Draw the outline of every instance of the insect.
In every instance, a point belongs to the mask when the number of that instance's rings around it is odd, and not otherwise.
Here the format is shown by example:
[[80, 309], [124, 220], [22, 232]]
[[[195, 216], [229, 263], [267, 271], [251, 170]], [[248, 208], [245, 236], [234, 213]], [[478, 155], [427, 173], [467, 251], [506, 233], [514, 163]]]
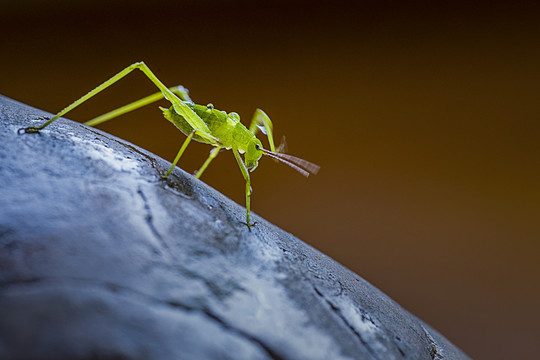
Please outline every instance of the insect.
[[[291, 167], [306, 177], [319, 171], [319, 166], [302, 159], [276, 151], [273, 139], [273, 126], [269, 117], [260, 109], [256, 110], [248, 130], [241, 122], [239, 115], [234, 112], [227, 113], [223, 111], [215, 109], [212, 104], [205, 105], [197, 105], [190, 98], [187, 90], [182, 86], [168, 88], [158, 79], [144, 62], [136, 62], [123, 70], [62, 110], [53, 117], [38, 127], [33, 126], [19, 129], [19, 133], [37, 133], [57, 119], [124, 77], [136, 69], [141, 70], [157, 87], [161, 91], [112, 111], [86, 122], [85, 125], [94, 126], [164, 98], [173, 105], [169, 108], [160, 108], [165, 118], [172, 123], [183, 133], [187, 136], [169, 169], [162, 177], [167, 178], [173, 170], [191, 140], [195, 140], [215, 147], [195, 175], [199, 179], [212, 160], [216, 157], [221, 149], [232, 150], [245, 181], [246, 205], [246, 224], [250, 228], [256, 224], [250, 223], [250, 199], [252, 191], [249, 172], [253, 171], [257, 168], [259, 159], [264, 155], [279, 161]], [[270, 150], [263, 148], [262, 143], [256, 136], [259, 130], [267, 136]]]

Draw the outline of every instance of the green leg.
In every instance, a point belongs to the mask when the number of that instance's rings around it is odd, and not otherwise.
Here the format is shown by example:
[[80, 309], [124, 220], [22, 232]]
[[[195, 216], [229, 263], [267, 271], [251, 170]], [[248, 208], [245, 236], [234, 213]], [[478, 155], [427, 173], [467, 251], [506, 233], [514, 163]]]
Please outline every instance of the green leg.
[[249, 173], [237, 149], [233, 147], [232, 151], [237, 161], [243, 176], [246, 182], [246, 223], [249, 229], [255, 225], [250, 223], [250, 201], [251, 193], [250, 178]]
[[268, 139], [271, 151], [276, 152], [273, 139], [273, 125], [269, 117], [261, 109], [257, 109], [254, 114], [249, 128], [250, 132], [256, 135], [259, 129], [258, 125], [263, 125], [265, 129], [261, 129]]
[[167, 178], [173, 170], [185, 150], [192, 139], [194, 135], [194, 134], [198, 131], [194, 130], [188, 136], [181, 147], [174, 160], [171, 167], [169, 169], [165, 175], [162, 175], [163, 178]]
[[222, 147], [218, 146], [212, 149], [209, 156], [201, 167], [196, 173], [196, 178], [198, 178], [199, 179], [210, 163], [218, 154], [221, 148]]
[[[163, 92], [158, 92], [153, 94], [119, 108], [97, 117], [86, 122], [84, 124], [88, 126], [95, 126], [124, 114], [138, 109], [142, 107], [152, 103], [160, 100], [164, 98]], [[178, 86], [169, 88], [173, 93], [179, 95], [183, 101], [191, 101], [188, 94], [188, 90], [180, 85]]]
[[179, 98], [161, 82], [143, 62], [138, 62], [129, 66], [70, 105], [61, 111], [52, 118], [38, 127], [29, 127], [18, 130], [23, 130], [27, 133], [34, 133], [38, 132], [50, 124], [54, 121], [118, 81], [136, 69], [141, 70], [158, 88], [166, 99], [171, 102], [176, 112], [180, 115], [195, 129], [200, 130], [199, 136], [208, 139], [214, 138], [209, 135], [210, 131], [208, 127], [201, 118], [197, 115]]

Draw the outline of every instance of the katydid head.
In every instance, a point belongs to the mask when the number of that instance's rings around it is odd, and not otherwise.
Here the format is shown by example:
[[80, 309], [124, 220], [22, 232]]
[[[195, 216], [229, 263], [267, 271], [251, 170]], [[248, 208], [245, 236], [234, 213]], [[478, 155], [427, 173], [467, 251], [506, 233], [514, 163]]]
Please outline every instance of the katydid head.
[[254, 171], [258, 165], [258, 160], [262, 157], [263, 153], [262, 148], [262, 144], [260, 140], [254, 137], [254, 140], [249, 143], [246, 151], [244, 157], [246, 166], [250, 172]]

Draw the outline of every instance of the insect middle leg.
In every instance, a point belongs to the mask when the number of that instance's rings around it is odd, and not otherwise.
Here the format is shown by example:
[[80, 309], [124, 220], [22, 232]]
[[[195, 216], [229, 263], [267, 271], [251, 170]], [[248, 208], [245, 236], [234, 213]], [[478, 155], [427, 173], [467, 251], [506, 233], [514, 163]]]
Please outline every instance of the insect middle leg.
[[198, 169], [195, 176], [199, 179], [202, 175], [202, 174], [208, 166], [213, 159], [215, 159], [219, 153], [222, 147], [220, 146], [215, 146], [211, 151], [209, 156], [203, 164], [199, 170]]
[[246, 182], [246, 223], [249, 229], [255, 225], [250, 223], [250, 199], [252, 191], [251, 190], [250, 180], [250, 176], [248, 171], [237, 149], [233, 148], [232, 151], [237, 161], [243, 176]]
[[178, 162], [183, 153], [192, 139], [194, 135], [199, 131], [197, 130], [193, 130], [188, 136], [181, 147], [176, 156], [171, 166], [165, 175], [161, 175], [165, 180], [171, 173]]

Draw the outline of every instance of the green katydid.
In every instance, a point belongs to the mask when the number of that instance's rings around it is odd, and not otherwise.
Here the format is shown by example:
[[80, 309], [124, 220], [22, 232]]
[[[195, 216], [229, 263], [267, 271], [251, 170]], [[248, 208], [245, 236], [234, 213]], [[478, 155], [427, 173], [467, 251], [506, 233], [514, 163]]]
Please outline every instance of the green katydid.
[[[195, 177], [199, 178], [210, 163], [217, 155], [221, 149], [232, 150], [246, 183], [246, 224], [251, 228], [254, 224], [250, 224], [250, 205], [251, 189], [249, 172], [253, 171], [258, 165], [258, 160], [264, 155], [277, 160], [291, 167], [307, 177], [318, 172], [319, 166], [302, 159], [276, 151], [273, 139], [273, 126], [269, 117], [260, 109], [256, 110], [248, 130], [241, 122], [239, 115], [233, 112], [229, 113], [215, 109], [211, 103], [205, 106], [194, 104], [190, 98], [187, 89], [181, 86], [167, 88], [153, 73], [144, 62], [138, 62], [129, 66], [70, 105], [41, 125], [18, 129], [26, 133], [37, 133], [57, 119], [124, 77], [136, 69], [141, 70], [157, 87], [161, 91], [85, 122], [86, 125], [94, 126], [141, 107], [164, 98], [173, 105], [169, 108], [161, 108], [164, 117], [175, 125], [187, 138], [182, 145], [168, 171], [161, 177], [166, 178], [173, 170], [190, 141], [194, 140], [214, 146], [208, 158], [197, 172]], [[264, 149], [261, 142], [256, 136], [259, 129], [267, 136], [270, 150]], [[244, 161], [239, 155], [244, 154]]]

